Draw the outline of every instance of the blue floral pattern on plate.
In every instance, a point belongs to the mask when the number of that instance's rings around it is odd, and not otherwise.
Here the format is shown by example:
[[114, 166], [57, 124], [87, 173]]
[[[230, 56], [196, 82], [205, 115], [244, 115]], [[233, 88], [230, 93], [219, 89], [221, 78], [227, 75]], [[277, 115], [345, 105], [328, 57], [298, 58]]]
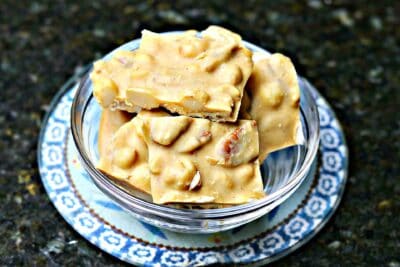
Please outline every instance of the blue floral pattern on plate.
[[309, 176], [299, 189], [286, 201], [271, 213], [253, 222], [239, 228], [220, 233], [204, 235], [197, 235], [173, 233], [139, 221], [98, 190], [80, 165], [69, 131], [70, 121], [70, 109], [76, 86], [74, 82], [80, 77], [75, 77], [64, 86], [54, 100], [44, 122], [39, 142], [38, 158], [41, 177], [50, 199], [67, 222], [87, 240], [113, 256], [130, 263], [146, 266], [201, 266], [218, 263], [233, 264], [264, 264], [282, 257], [302, 245], [319, 231], [336, 209], [343, 193], [347, 176], [347, 166], [348, 162], [347, 149], [343, 133], [331, 108], [315, 89], [312, 90], [319, 109], [321, 134], [320, 153], [321, 165], [315, 164]]

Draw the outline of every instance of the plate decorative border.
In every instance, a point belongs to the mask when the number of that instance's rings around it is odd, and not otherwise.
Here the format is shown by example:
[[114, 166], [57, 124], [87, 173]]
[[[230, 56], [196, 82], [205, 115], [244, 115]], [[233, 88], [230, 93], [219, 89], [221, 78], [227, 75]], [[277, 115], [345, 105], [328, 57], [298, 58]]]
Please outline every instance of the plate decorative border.
[[[128, 234], [112, 225], [95, 213], [79, 194], [70, 178], [70, 174], [67, 163], [67, 150], [70, 121], [70, 108], [76, 88], [76, 83], [89, 68], [86, 68], [66, 83], [52, 101], [51, 106], [44, 120], [39, 139], [38, 150], [38, 157], [39, 169], [43, 183], [49, 197], [59, 212], [70, 225], [85, 238], [104, 251], [120, 259], [133, 264], [147, 266], [200, 266], [217, 263], [224, 264], [254, 264], [259, 265], [274, 261], [290, 253], [311, 239], [327, 222], [338, 206], [343, 193], [347, 178], [348, 154], [343, 132], [333, 111], [327, 102], [306, 80], [302, 79], [311, 89], [317, 104], [320, 117], [320, 133], [321, 139], [319, 151], [320, 159], [316, 176], [306, 196], [296, 209], [280, 223], [274, 227], [253, 237], [228, 246], [218, 246], [207, 248], [188, 248], [152, 243]], [[154, 229], [162, 233], [162, 229]]]

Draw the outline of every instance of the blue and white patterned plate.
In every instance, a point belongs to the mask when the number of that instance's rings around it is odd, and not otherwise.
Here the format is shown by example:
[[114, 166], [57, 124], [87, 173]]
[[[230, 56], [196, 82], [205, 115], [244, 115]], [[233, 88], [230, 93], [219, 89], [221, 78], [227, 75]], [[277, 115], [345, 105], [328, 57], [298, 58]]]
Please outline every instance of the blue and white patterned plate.
[[232, 230], [213, 234], [184, 234], [167, 231], [139, 221], [106, 196], [96, 187], [80, 164], [70, 132], [70, 109], [77, 81], [83, 75], [84, 70], [65, 84], [55, 98], [44, 121], [39, 141], [38, 158], [41, 177], [50, 199], [67, 222], [87, 240], [108, 253], [122, 260], [136, 265], [153, 266], [201, 266], [218, 263], [252, 265], [260, 265], [277, 260], [301, 246], [317, 233], [325, 224], [337, 208], [345, 187], [348, 161], [347, 150], [343, 133], [331, 108], [314, 88], [313, 94], [316, 99], [320, 116], [321, 138], [319, 156], [306, 180], [290, 198], [270, 213], [251, 223]]

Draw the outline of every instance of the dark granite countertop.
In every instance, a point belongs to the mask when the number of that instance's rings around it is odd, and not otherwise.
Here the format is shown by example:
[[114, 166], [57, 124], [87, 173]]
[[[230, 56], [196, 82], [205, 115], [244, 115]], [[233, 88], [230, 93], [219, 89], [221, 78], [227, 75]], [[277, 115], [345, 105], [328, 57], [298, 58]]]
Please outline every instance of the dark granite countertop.
[[41, 183], [36, 162], [36, 145], [41, 122], [52, 98], [67, 79], [83, 66], [119, 45], [140, 35], [140, 31], [145, 28], [157, 31], [193, 28], [202, 29], [211, 24], [219, 24], [236, 31], [246, 39], [272, 51], [280, 51], [292, 57], [299, 72], [313, 83], [332, 105], [344, 128], [350, 152], [349, 180], [343, 200], [335, 215], [319, 234], [303, 247], [278, 262], [278, 266], [400, 266], [400, 174], [399, 170], [400, 144], [400, 1], [340, 1], [328, 0], [290, 1], [199, 1], [199, 5], [188, 1], [167, 2], [147, 1], [30, 1], [1, 0], [0, 5], [0, 245], [0, 265], [13, 266], [120, 266], [124, 264], [93, 246], [79, 235], [64, 221], [50, 202]]

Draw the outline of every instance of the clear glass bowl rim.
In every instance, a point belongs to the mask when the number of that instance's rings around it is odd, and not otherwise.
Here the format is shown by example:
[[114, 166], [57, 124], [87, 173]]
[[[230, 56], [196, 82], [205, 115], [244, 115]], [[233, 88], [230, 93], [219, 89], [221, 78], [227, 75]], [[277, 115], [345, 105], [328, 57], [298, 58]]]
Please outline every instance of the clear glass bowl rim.
[[[307, 98], [307, 102], [311, 104], [310, 108], [313, 114], [314, 120], [307, 123], [318, 123], [315, 133], [308, 144], [308, 149], [302, 165], [299, 171], [294, 174], [289, 180], [289, 182], [274, 192], [261, 199], [244, 204], [229, 207], [213, 209], [181, 209], [153, 203], [134, 196], [113, 183], [107, 176], [95, 168], [86, 152], [81, 131], [82, 129], [78, 122], [83, 123], [86, 107], [93, 97], [93, 94], [85, 101], [84, 108], [80, 118], [76, 118], [77, 113], [76, 110], [80, 100], [79, 98], [83, 90], [90, 89], [84, 86], [89, 78], [89, 74], [92, 68], [90, 68], [81, 81], [74, 97], [71, 109], [71, 130], [74, 142], [78, 151], [79, 156], [84, 167], [89, 173], [92, 179], [96, 179], [120, 196], [116, 199], [125, 199], [125, 203], [129, 206], [157, 216], [168, 217], [174, 219], [178, 217], [185, 218], [194, 218], [208, 219], [234, 216], [253, 211], [264, 207], [284, 196], [295, 188], [304, 180], [313, 162], [318, 150], [319, 143], [319, 119], [318, 112], [314, 98], [309, 90], [309, 86], [305, 86], [308, 90], [303, 90], [302, 96]], [[117, 48], [102, 58], [108, 59], [116, 50], [127, 50], [128, 46], [132, 51], [132, 46], [137, 48], [140, 43], [140, 37]], [[246, 47], [253, 51], [263, 52], [270, 55], [268, 51], [246, 41], [243, 41]], [[100, 188], [103, 192], [107, 192], [110, 197], [115, 198], [108, 190]], [[165, 32], [161, 34], [181, 33], [179, 30], [172, 32]], [[303, 77], [297, 77], [308, 85], [308, 83]]]

